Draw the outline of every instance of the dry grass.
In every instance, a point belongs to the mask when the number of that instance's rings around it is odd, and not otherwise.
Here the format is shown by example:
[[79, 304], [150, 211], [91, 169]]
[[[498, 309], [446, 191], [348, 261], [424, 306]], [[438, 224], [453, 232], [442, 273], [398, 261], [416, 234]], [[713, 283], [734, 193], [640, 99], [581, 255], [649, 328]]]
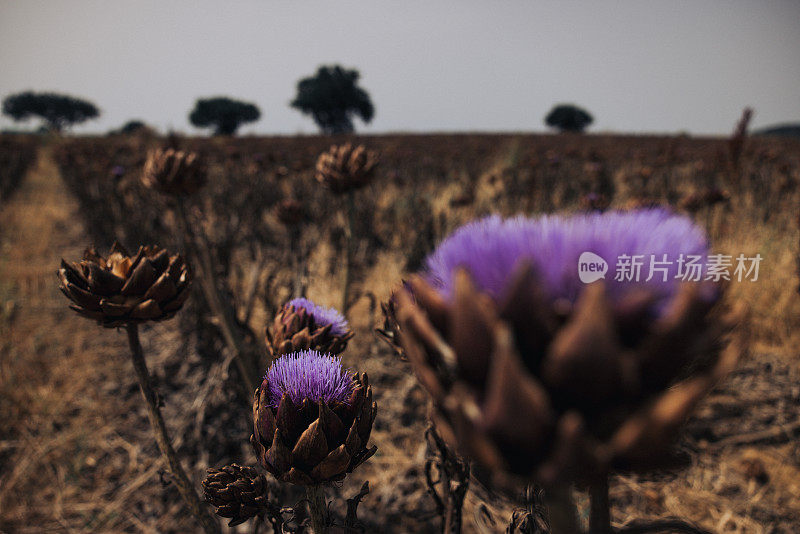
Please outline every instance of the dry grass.
[[[423, 485], [425, 397], [408, 371], [371, 333], [379, 318], [374, 303], [386, 298], [411, 264], [451, 229], [481, 214], [576, 210], [586, 192], [605, 193], [614, 208], [654, 200], [676, 205], [690, 193], [714, 186], [730, 192], [730, 202], [698, 210], [695, 219], [708, 228], [715, 251], [763, 255], [759, 282], [732, 283], [728, 297], [749, 303], [750, 354], [739, 370], [711, 396], [689, 425], [681, 443], [692, 463], [682, 471], [648, 476], [617, 476], [612, 482], [613, 519], [620, 525], [633, 518], [676, 516], [690, 519], [715, 532], [791, 533], [800, 522], [799, 380], [796, 215], [800, 199], [800, 142], [763, 140], [747, 144], [741, 168], [728, 164], [725, 141], [676, 138], [624, 138], [600, 136], [391, 136], [364, 139], [384, 154], [377, 180], [360, 197], [361, 240], [356, 253], [356, 291], [362, 294], [347, 316], [358, 333], [345, 356], [346, 363], [369, 373], [375, 383], [379, 414], [373, 435], [380, 452], [332, 493], [335, 509], [367, 479], [373, 488], [360, 510], [370, 532], [437, 532], [438, 524]], [[75, 197], [75, 178], [66, 189], [47, 147], [15, 195], [0, 207], [0, 470], [0, 532], [185, 532], [194, 529], [174, 489], [160, 481], [162, 468], [125, 353], [124, 336], [73, 317], [57, 290], [53, 273], [61, 257], [77, 258], [88, 240], [103, 241], [90, 212], [93, 190], [143, 203], [134, 183], [141, 151], [148, 141], [80, 140], [68, 149], [92, 154], [61, 165], [84, 182], [83, 210]], [[279, 139], [182, 140], [212, 156], [213, 193], [199, 202], [211, 207], [226, 181], [243, 180], [272, 192], [249, 191], [266, 204], [257, 222], [249, 221], [233, 251], [237, 262], [228, 277], [231, 289], [243, 288], [256, 260], [243, 243], [256, 242], [265, 255], [264, 270], [287, 281], [284, 235], [270, 215], [269, 206], [289, 193], [306, 201], [314, 217], [301, 246], [308, 250], [308, 297], [330, 306], [339, 302], [340, 219], [336, 204], [311, 186], [314, 156], [330, 144], [325, 138]], [[237, 378], [229, 355], [212, 334], [197, 306], [190, 306], [177, 320], [145, 330], [143, 337], [148, 360], [165, 400], [165, 417], [191, 475], [198, 483], [206, 466], [254, 462], [247, 444], [249, 411], [230, 384]], [[483, 531], [474, 519], [487, 496], [470, 490], [465, 511], [465, 532], [503, 532], [514, 503], [490, 501]], [[150, 231], [147, 211], [126, 220], [113, 211], [101, 212], [113, 232], [131, 240]], [[252, 328], [260, 333], [270, 313], [266, 298], [249, 318]], [[116, 164], [127, 165], [116, 189], [101, 189]], [[257, 273], [261, 292], [268, 276]]]

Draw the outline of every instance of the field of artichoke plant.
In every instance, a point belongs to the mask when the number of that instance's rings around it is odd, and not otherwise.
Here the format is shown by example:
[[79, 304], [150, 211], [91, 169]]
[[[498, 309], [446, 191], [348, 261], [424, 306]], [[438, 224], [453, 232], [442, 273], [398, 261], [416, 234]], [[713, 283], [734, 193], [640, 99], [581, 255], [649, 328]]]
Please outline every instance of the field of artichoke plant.
[[[794, 533], [800, 524], [800, 401], [798, 238], [800, 141], [746, 136], [744, 124], [730, 139], [594, 135], [422, 135], [210, 138], [140, 135], [52, 139], [0, 138], [0, 532], [581, 533], [691, 532]], [[692, 283], [682, 262], [644, 261], [641, 282], [621, 274], [616, 260], [628, 254], [709, 257]], [[583, 284], [577, 258], [588, 251], [609, 261], [605, 280]], [[738, 256], [760, 259], [757, 273], [735, 271]], [[729, 281], [718, 273], [723, 257], [730, 258]]]

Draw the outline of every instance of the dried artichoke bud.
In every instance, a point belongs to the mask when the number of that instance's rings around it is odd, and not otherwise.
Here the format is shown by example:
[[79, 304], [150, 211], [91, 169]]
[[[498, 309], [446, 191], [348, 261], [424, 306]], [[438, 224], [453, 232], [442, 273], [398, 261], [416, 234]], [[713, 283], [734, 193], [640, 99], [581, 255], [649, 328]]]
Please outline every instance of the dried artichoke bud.
[[167, 251], [156, 246], [142, 246], [133, 257], [119, 244], [115, 242], [108, 257], [101, 256], [92, 247], [85, 251], [83, 260], [76, 262], [67, 262], [63, 260], [57, 273], [60, 281], [60, 289], [73, 303], [69, 306], [79, 314], [97, 321], [105, 327], [115, 327], [127, 324], [169, 319], [181, 308], [188, 297], [192, 278], [191, 270], [179, 254], [171, 255]]
[[335, 145], [319, 156], [316, 166], [316, 179], [336, 194], [342, 194], [363, 187], [370, 182], [374, 174], [374, 170], [378, 162], [378, 157], [376, 153], [368, 150], [362, 145], [355, 147], [348, 143], [343, 145]]

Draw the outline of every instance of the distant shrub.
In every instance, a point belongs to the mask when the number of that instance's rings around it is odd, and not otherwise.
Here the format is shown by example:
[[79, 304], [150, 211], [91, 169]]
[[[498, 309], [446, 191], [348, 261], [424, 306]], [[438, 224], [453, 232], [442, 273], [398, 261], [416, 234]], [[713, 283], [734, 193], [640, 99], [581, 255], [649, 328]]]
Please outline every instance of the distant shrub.
[[547, 126], [555, 128], [563, 132], [583, 132], [593, 121], [593, 117], [586, 111], [574, 105], [568, 104], [562, 104], [554, 107], [545, 118], [545, 122]]
[[190, 122], [195, 126], [201, 128], [214, 127], [214, 135], [234, 135], [241, 124], [257, 121], [261, 115], [259, 108], [253, 104], [231, 99], [226, 97], [216, 97], [205, 99], [199, 99], [189, 116]]
[[356, 70], [347, 70], [338, 65], [320, 67], [314, 76], [300, 80], [297, 85], [297, 95], [290, 105], [305, 114], [311, 115], [322, 132], [327, 134], [348, 133], [354, 132], [353, 117], [357, 116], [367, 123], [374, 117], [374, 107], [367, 92], [356, 84], [361, 74]]
[[81, 123], [99, 116], [99, 111], [95, 105], [87, 101], [70, 96], [53, 93], [36, 93], [27, 91], [7, 96], [3, 102], [3, 113], [16, 121], [22, 121], [32, 117], [38, 117], [43, 119], [51, 130], [60, 131], [65, 127]]

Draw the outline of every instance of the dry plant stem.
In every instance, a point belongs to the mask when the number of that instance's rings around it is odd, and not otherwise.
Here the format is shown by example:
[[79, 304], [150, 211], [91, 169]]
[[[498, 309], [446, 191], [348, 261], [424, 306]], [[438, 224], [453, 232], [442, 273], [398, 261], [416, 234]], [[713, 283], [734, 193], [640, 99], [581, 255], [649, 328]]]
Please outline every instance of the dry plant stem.
[[581, 532], [578, 520], [577, 510], [572, 499], [570, 487], [567, 485], [555, 485], [545, 489], [545, 501], [548, 510], [550, 527], [550, 534], [576, 534]]
[[306, 495], [309, 502], [309, 507], [312, 525], [313, 534], [325, 534], [327, 531], [327, 504], [325, 500], [324, 490], [321, 485], [306, 486]]
[[607, 534], [613, 532], [611, 527], [610, 518], [609, 487], [607, 477], [603, 477], [591, 484], [589, 491], [590, 495], [590, 506], [589, 529], [590, 534]]
[[299, 298], [303, 296], [303, 280], [305, 272], [305, 267], [301, 252], [299, 249], [299, 229], [295, 227], [290, 229], [290, 254], [292, 255], [293, 269], [293, 281], [292, 294], [293, 298]]
[[665, 533], [678, 534], [710, 534], [712, 533], [704, 529], [698, 528], [688, 523], [678, 519], [661, 519], [663, 520], [641, 521], [637, 521], [618, 530], [616, 534], [661, 534]]
[[345, 228], [346, 250], [346, 256], [344, 266], [344, 273], [342, 301], [341, 310], [343, 314], [346, 314], [348, 301], [351, 273], [350, 272], [352, 260], [354, 239], [353, 234], [355, 212], [354, 195], [354, 191], [349, 191], [346, 195], [346, 224]]
[[220, 529], [214, 518], [200, 500], [197, 493], [188, 478], [179, 461], [168, 436], [166, 426], [160, 411], [158, 397], [151, 383], [139, 338], [137, 325], [130, 323], [126, 327], [132, 358], [133, 365], [137, 376], [141, 392], [146, 404], [148, 417], [158, 446], [181, 496], [193, 515], [203, 528], [206, 533], [219, 533]]
[[219, 293], [213, 263], [209, 254], [207, 246], [197, 246], [181, 199], [177, 205], [182, 234], [186, 236], [190, 252], [202, 267], [202, 274], [199, 278], [204, 294], [214, 316], [218, 319], [220, 328], [228, 348], [234, 352], [236, 364], [242, 379], [246, 400], [251, 396], [256, 387], [257, 366], [249, 361], [243, 340], [235, 325], [229, 307], [225, 306], [222, 298]]
[[[434, 426], [430, 426], [426, 433], [426, 438], [433, 456], [426, 461], [425, 468], [426, 481], [429, 493], [433, 499], [442, 518], [442, 534], [460, 534], [462, 526], [462, 514], [464, 499], [469, 488], [470, 464], [452, 451], [439, 436]], [[434, 466], [438, 474], [438, 480], [433, 480], [433, 470]], [[436, 490], [437, 485], [441, 487], [440, 491]]]

